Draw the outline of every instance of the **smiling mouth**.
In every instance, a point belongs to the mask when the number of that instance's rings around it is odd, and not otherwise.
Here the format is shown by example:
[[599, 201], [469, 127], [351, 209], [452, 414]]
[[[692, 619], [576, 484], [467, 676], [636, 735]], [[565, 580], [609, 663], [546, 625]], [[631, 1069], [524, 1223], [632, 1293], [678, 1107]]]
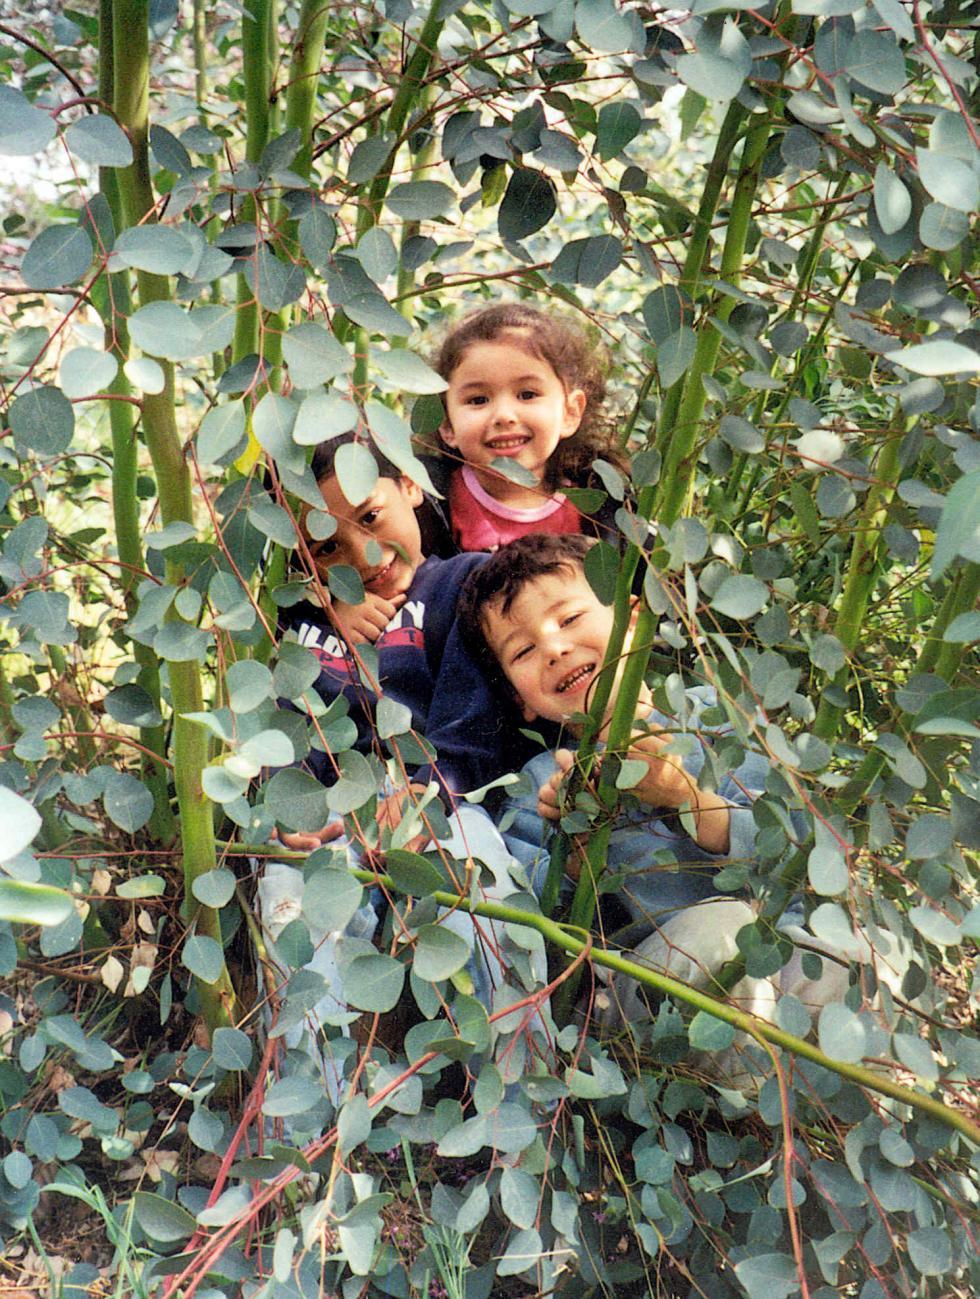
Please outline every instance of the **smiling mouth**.
[[365, 590], [376, 591], [378, 587], [383, 587], [390, 576], [396, 561], [396, 557], [393, 557], [385, 566], [373, 574], [371, 578], [363, 582]]
[[596, 663], [589, 663], [575, 669], [564, 677], [556, 687], [556, 693], [576, 692], [585, 688], [595, 673]]
[[496, 452], [505, 452], [519, 450], [530, 443], [532, 439], [525, 435], [513, 435], [491, 439], [487, 443], [488, 448]]

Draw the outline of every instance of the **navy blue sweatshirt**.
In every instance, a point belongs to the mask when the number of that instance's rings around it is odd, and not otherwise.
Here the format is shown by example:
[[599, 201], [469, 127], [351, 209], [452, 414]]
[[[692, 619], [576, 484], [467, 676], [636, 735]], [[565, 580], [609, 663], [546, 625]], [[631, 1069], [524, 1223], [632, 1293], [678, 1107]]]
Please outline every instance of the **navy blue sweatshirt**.
[[[461, 642], [455, 616], [459, 591], [468, 573], [486, 560], [483, 554], [463, 554], [448, 559], [428, 558], [418, 568], [404, 603], [375, 643], [379, 684], [384, 695], [410, 708], [413, 728], [437, 750], [436, 771], [424, 766], [414, 777], [424, 784], [435, 775], [451, 793], [463, 793], [480, 787], [507, 771], [519, 769], [535, 749], [519, 734], [520, 720], [493, 695], [481, 670]], [[321, 608], [307, 601], [283, 611], [282, 627], [315, 652], [323, 667], [314, 689], [327, 704], [343, 692], [358, 730], [357, 748], [366, 753], [373, 745], [375, 699], [356, 675], [345, 646]], [[325, 784], [334, 783], [334, 769], [326, 754], [313, 749], [305, 765]]]

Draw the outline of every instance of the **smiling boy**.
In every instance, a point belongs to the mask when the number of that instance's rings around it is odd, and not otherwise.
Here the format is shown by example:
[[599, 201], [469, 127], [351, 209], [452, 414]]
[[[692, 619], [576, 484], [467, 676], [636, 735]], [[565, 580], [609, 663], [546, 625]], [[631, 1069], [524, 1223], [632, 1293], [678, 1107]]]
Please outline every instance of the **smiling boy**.
[[[634, 919], [653, 929], [694, 904], [720, 900], [712, 879], [722, 862], [754, 856], [755, 827], [751, 810], [754, 791], [762, 789], [767, 767], [757, 755], [749, 755], [736, 771], [725, 773], [714, 790], [698, 784], [709, 752], [699, 730], [699, 715], [715, 702], [711, 690], [687, 690], [683, 718], [670, 718], [657, 710], [645, 684], [636, 705], [637, 735], [631, 740], [628, 757], [643, 759], [647, 769], [631, 792], [630, 806], [618, 814], [610, 841], [607, 868], [624, 874], [620, 895]], [[460, 605], [460, 623], [469, 642], [481, 648], [499, 686], [516, 698], [526, 720], [542, 719], [563, 724], [573, 737], [581, 734], [581, 717], [588, 709], [612, 629], [613, 611], [599, 601], [585, 577], [584, 560], [592, 541], [582, 537], [537, 536], [520, 539], [502, 548], [468, 579]], [[510, 824], [504, 835], [509, 848], [529, 869], [532, 888], [540, 893], [548, 863], [548, 842], [561, 815], [562, 787], [575, 758], [570, 749], [536, 756], [524, 769], [532, 792], [509, 802]], [[629, 648], [628, 642], [610, 694], [606, 723], [611, 715]], [[690, 812], [692, 831], [683, 828], [681, 811]], [[568, 874], [577, 877], [579, 865], [572, 855]], [[671, 860], [653, 859], [659, 849]]]
[[[465, 577], [486, 558], [481, 555], [461, 555], [445, 560], [424, 555], [416, 510], [424, 500], [419, 486], [377, 453], [379, 477], [367, 496], [353, 504], [347, 497], [335, 468], [338, 451], [353, 440], [348, 434], [319, 445], [311, 465], [326, 511], [336, 523], [333, 533], [325, 539], [312, 536], [308, 509], [301, 518], [305, 540], [318, 574], [325, 580], [330, 567], [344, 565], [355, 570], [365, 589], [362, 603], [332, 607], [330, 612], [309, 600], [284, 610], [282, 629], [314, 652], [322, 668], [314, 689], [327, 704], [343, 693], [358, 729], [357, 747], [367, 752], [374, 746], [376, 693], [365, 686], [350, 647], [371, 640], [377, 657], [376, 681], [380, 694], [410, 709], [413, 730], [437, 748], [437, 773], [446, 790], [457, 792], [476, 788], [498, 777], [512, 762], [514, 730], [460, 636], [455, 620], [457, 599]], [[314, 749], [306, 764], [318, 779], [331, 784], [335, 773], [330, 755]], [[424, 764], [419, 775], [424, 784], [436, 772]]]

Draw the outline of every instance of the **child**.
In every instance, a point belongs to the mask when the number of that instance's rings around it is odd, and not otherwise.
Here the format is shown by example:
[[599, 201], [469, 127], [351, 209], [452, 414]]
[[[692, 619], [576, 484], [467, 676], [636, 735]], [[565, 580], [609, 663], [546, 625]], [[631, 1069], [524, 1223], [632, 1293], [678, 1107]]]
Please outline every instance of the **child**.
[[[636, 708], [638, 736], [631, 741], [628, 757], [645, 761], [648, 770], [632, 791], [632, 807], [617, 814], [608, 849], [607, 870], [623, 877], [617, 895], [651, 938], [637, 950], [653, 965], [703, 987], [736, 952], [735, 934], [754, 917], [744, 902], [721, 897], [714, 889], [713, 876], [723, 862], [754, 857], [755, 828], [751, 808], [754, 794], [763, 787], [767, 766], [759, 756], [750, 754], [736, 771], [725, 774], [716, 791], [699, 786], [707, 749], [698, 731], [699, 715], [715, 701], [710, 689], [687, 690], [684, 718], [670, 719], [656, 709], [645, 685]], [[517, 540], [496, 553], [468, 579], [458, 613], [469, 644], [483, 648], [490, 667], [516, 697], [526, 720], [543, 719], [564, 724], [573, 735], [580, 733], [578, 717], [588, 709], [612, 628], [613, 610], [599, 601], [585, 577], [584, 558], [592, 542], [584, 537], [537, 535]], [[560, 815], [562, 785], [575, 760], [570, 750], [540, 754], [525, 767], [532, 793], [510, 801], [503, 835], [510, 851], [526, 866], [532, 890], [540, 894], [548, 867], [550, 842]], [[769, 1006], [773, 996], [759, 980], [745, 980], [731, 994], [759, 1012]], [[580, 862], [573, 853], [566, 870], [573, 879], [579, 876]], [[622, 663], [610, 695], [607, 723], [615, 702]], [[666, 848], [671, 859], [664, 865], [653, 854]], [[690, 811], [691, 831], [682, 824], [681, 809]]]
[[[461, 555], [446, 560], [424, 557], [416, 509], [422, 501], [421, 488], [375, 451], [380, 476], [367, 498], [353, 505], [345, 496], [334, 467], [337, 451], [355, 439], [349, 434], [321, 444], [313, 454], [312, 471], [336, 528], [328, 540], [315, 540], [308, 527], [309, 510], [301, 518], [305, 544], [319, 574], [340, 563], [357, 570], [366, 596], [360, 605], [336, 607], [303, 602], [284, 611], [283, 630], [314, 651], [323, 669], [313, 688], [327, 705], [343, 693], [358, 730], [357, 747], [365, 752], [375, 745], [375, 695], [364, 683], [347, 640], [331, 617], [346, 627], [361, 621], [375, 641], [373, 676], [383, 696], [410, 709], [413, 731], [435, 746], [437, 758], [410, 774], [412, 791], [421, 792], [435, 775], [449, 794], [481, 787], [525, 760], [532, 750], [518, 736], [519, 716], [507, 716], [463, 642], [454, 616], [463, 579], [485, 560], [485, 555]], [[315, 954], [304, 968], [320, 978], [321, 994], [308, 1017], [315, 1031], [324, 1023], [344, 1024], [343, 953], [373, 935], [377, 921], [373, 908], [366, 904], [355, 914], [343, 935], [308, 923]], [[441, 841], [451, 857], [484, 861], [496, 882], [494, 896], [510, 894], [509, 856], [490, 818], [479, 808], [465, 805], [453, 811], [450, 838]], [[285, 863], [269, 862], [258, 887], [261, 920], [273, 941], [301, 912], [305, 876]], [[322, 1065], [328, 1094], [337, 1098], [343, 1064], [334, 1044], [310, 1053]], [[283, 833], [284, 846], [299, 851], [313, 850], [343, 831], [338, 823], [314, 833]], [[498, 966], [491, 953], [470, 963], [478, 992], [490, 1003], [489, 982], [499, 981]], [[314, 747], [304, 765], [323, 783], [332, 784], [336, 777], [332, 755]], [[475, 944], [474, 922], [460, 911], [445, 923]], [[395, 823], [404, 788], [380, 803], [379, 819]], [[301, 1025], [285, 1035], [291, 1046], [300, 1041]], [[358, 845], [338, 843], [356, 857]]]
[[[312, 470], [324, 500], [324, 508], [336, 521], [336, 529], [326, 541], [305, 537], [310, 556], [322, 576], [331, 566], [344, 564], [357, 571], [366, 596], [361, 605], [336, 606], [336, 619], [318, 605], [306, 600], [284, 611], [283, 630], [314, 651], [323, 667], [314, 689], [327, 704], [344, 693], [358, 728], [358, 748], [368, 752], [374, 743], [374, 696], [365, 687], [346, 641], [372, 639], [377, 657], [377, 682], [384, 696], [411, 709], [413, 730], [437, 748], [436, 772], [424, 765], [418, 777], [424, 784], [435, 773], [449, 791], [471, 790], [489, 782], [513, 766], [513, 726], [508, 724], [481, 671], [464, 646], [455, 623], [456, 603], [464, 578], [485, 559], [482, 555], [460, 555], [446, 560], [424, 556], [416, 510], [422, 501], [421, 488], [375, 451], [380, 476], [368, 497], [355, 505], [346, 500], [334, 468], [337, 451], [355, 438], [346, 434], [321, 444], [314, 453]], [[313, 774], [329, 785], [334, 779], [334, 769], [328, 754], [314, 749], [306, 763]], [[305, 534], [308, 509], [301, 520]]]
[[[464, 551], [493, 550], [512, 539], [534, 533], [579, 533], [592, 526], [560, 489], [568, 486], [587, 487], [592, 481], [591, 462], [599, 456], [619, 464], [623, 461], [603, 420], [602, 404], [605, 395], [604, 358], [572, 324], [519, 303], [486, 307], [465, 317], [446, 337], [433, 364], [449, 386], [444, 396], [446, 418], [438, 434], [457, 465], [446, 482], [451, 528], [456, 544]], [[509, 463], [526, 472], [510, 477], [504, 471]]]

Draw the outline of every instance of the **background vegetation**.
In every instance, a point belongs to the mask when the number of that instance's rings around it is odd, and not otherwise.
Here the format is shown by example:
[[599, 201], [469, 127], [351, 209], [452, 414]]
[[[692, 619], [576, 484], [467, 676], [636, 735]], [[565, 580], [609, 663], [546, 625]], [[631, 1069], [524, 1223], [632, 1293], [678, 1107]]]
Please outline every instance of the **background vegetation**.
[[[980, 701], [966, 652], [980, 635], [980, 400], [971, 215], [978, 205], [976, 18], [969, 0], [696, 1], [691, 12], [602, 0], [444, 0], [440, 6], [105, 1], [0, 22], [0, 154], [44, 168], [59, 197], [43, 206], [16, 184], [5, 216], [0, 491], [3, 669], [0, 679], [0, 923], [3, 1277], [30, 1292], [222, 1296], [576, 1294], [949, 1296], [978, 1288], [976, 1079], [980, 1074], [968, 956], [978, 936]], [[347, 1045], [350, 1088], [335, 1114], [308, 1058], [281, 1045], [316, 993], [298, 972], [271, 997], [277, 1026], [265, 1033], [257, 969], [270, 958], [299, 972], [311, 952], [307, 923], [341, 928], [374, 877], [323, 852], [307, 864], [303, 909], [271, 951], [251, 918], [251, 882], [273, 827], [316, 828], [336, 812], [368, 825], [383, 767], [412, 751], [395, 713], [374, 759], [357, 758], [341, 715], [319, 719], [342, 777], [330, 792], [290, 771], [261, 786], [261, 767], [301, 759], [306, 741], [276, 699], [302, 700], [317, 672], [308, 651], [276, 643], [276, 612], [304, 589], [297, 506], [321, 503], [306, 464], [313, 443], [354, 426], [412, 472], [415, 437], [432, 436], [442, 384], [422, 360], [447, 317], [504, 293], [565, 307], [611, 347], [634, 492], [600, 466], [622, 536], [598, 552], [591, 579], [623, 623], [638, 567], [646, 594], [639, 641], [660, 647], [630, 667], [676, 700], [679, 663], [715, 684], [735, 732], [719, 763], [761, 746], [774, 770], [758, 809], [759, 861], [726, 870], [720, 886], [754, 893], [761, 921], [740, 934], [741, 974], [775, 974], [791, 954], [773, 927], [794, 891], [805, 894], [809, 931], [855, 960], [849, 992], [817, 1020], [788, 998], [767, 1026], [678, 986], [651, 1024], [605, 1039], [570, 1015], [547, 1062], [524, 1053], [522, 1027], [544, 993], [519, 955], [547, 941], [554, 979], [616, 961], [554, 919], [506, 910], [515, 984], [488, 1015], [467, 993], [462, 954], [436, 920], [463, 876], [437, 857], [389, 852], [382, 882], [403, 922], [387, 953], [360, 954], [344, 976], [362, 1031]], [[609, 761], [566, 825], [594, 824], [592, 863], [601, 871], [608, 814], [630, 772]], [[751, 1034], [742, 1056], [767, 1077], [760, 1089], [724, 1087], [719, 1066], [738, 1026]], [[399, 1001], [416, 1003], [418, 1025], [382, 1047], [376, 1017]], [[626, 740], [633, 707], [625, 686], [610, 747]], [[596, 897], [581, 888], [571, 918], [589, 927]], [[334, 569], [333, 593], [357, 596], [355, 576]], [[360, 457], [346, 470], [355, 489], [372, 473]], [[474, 879], [463, 902], [489, 913]]]

